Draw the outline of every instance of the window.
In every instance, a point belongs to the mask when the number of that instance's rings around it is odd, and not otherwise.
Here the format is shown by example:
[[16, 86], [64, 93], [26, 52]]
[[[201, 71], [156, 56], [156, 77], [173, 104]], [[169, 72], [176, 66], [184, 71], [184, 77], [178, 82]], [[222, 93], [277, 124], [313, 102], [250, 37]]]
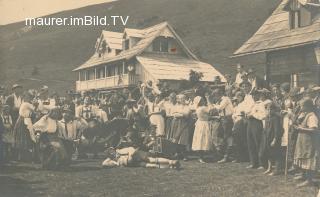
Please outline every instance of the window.
[[168, 43], [168, 39], [164, 37], [160, 37], [156, 38], [153, 42], [153, 51], [162, 52], [168, 52], [169, 45]]
[[116, 56], [117, 55], [122, 51], [120, 49], [116, 49], [115, 52]]
[[107, 69], [107, 76], [110, 77], [115, 75], [115, 66], [111, 65], [112, 66], [108, 66]]
[[314, 6], [309, 6], [307, 3], [306, 5], [300, 4], [300, 2], [296, 0], [294, 1], [292, 1], [292, 2], [289, 9], [289, 21], [290, 29], [294, 29], [307, 26], [312, 24], [312, 22], [316, 16], [319, 12], [319, 8]]
[[85, 74], [86, 76], [86, 71], [80, 71], [80, 81], [82, 81], [86, 80], [85, 76], [86, 78]]
[[97, 74], [96, 78], [98, 79], [106, 77], [105, 76], [104, 67], [100, 68], [97, 68]]
[[129, 39], [126, 39], [124, 42], [124, 50], [128, 50], [129, 48]]
[[87, 71], [87, 80], [94, 80], [95, 78], [95, 70], [93, 69], [91, 69]]
[[298, 11], [291, 11], [290, 14], [290, 29], [295, 29], [301, 27], [300, 14], [301, 16], [300, 11], [301, 10], [296, 10]]

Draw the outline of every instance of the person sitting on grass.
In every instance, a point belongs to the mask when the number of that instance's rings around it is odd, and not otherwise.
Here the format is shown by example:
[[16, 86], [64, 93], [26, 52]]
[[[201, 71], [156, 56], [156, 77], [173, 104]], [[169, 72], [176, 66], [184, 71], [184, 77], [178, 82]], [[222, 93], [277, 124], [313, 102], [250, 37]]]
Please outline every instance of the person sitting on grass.
[[102, 162], [102, 166], [105, 167], [115, 167], [119, 166], [130, 167], [136, 167], [157, 168], [170, 168], [179, 169], [180, 167], [180, 162], [177, 160], [172, 160], [164, 158], [154, 157], [152, 157], [152, 154], [148, 152], [140, 150], [139, 148], [130, 147], [126, 147], [126, 148], [117, 149], [109, 148], [108, 151], [108, 158]]

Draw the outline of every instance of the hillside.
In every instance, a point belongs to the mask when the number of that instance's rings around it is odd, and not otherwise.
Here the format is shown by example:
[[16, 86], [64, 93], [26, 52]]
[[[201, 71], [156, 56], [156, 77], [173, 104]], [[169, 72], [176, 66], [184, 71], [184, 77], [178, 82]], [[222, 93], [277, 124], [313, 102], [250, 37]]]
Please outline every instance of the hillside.
[[[130, 17], [127, 27], [138, 28], [146, 27], [164, 21], [170, 22], [187, 45], [200, 59], [213, 65], [223, 73], [232, 72], [235, 67], [229, 67], [235, 62], [228, 57], [256, 31], [280, 2], [280, 0], [239, 0], [235, 1], [215, 0], [122, 0], [114, 2], [96, 5], [57, 13], [49, 16], [54, 17], [82, 16], [129, 15]], [[71, 70], [86, 61], [93, 53], [96, 39], [102, 29], [120, 31], [125, 27], [121, 26], [114, 27], [88, 26], [73, 27], [69, 26], [37, 27], [26, 28], [23, 22], [2, 26], [0, 26], [0, 84], [11, 84], [15, 82], [21, 83], [28, 87], [38, 88], [41, 84], [45, 84], [61, 92], [74, 87], [75, 75]]]

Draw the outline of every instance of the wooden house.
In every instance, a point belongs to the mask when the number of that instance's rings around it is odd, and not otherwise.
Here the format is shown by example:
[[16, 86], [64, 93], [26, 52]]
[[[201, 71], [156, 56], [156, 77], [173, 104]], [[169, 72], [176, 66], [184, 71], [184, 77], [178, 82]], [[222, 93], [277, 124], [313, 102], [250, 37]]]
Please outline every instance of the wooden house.
[[290, 81], [293, 86], [305, 86], [311, 83], [320, 83], [320, 74], [319, 70], [320, 58], [320, 0], [283, 0], [272, 14], [251, 38], [242, 45], [238, 50], [234, 52], [233, 57], [250, 56], [263, 53], [265, 56], [264, 73], [266, 81], [279, 82]]
[[78, 73], [78, 81], [76, 81], [76, 89], [78, 92], [92, 90], [104, 90], [120, 88], [125, 88], [135, 86], [140, 80], [141, 82], [152, 81], [155, 85], [161, 81], [166, 81], [172, 85], [178, 84], [180, 80], [188, 80], [190, 71], [191, 70], [203, 73], [202, 81], [212, 81], [215, 76], [220, 76], [224, 81], [224, 77], [211, 65], [200, 61], [187, 47], [171, 26], [166, 21], [157, 25], [143, 29], [133, 29], [127, 28], [121, 33], [117, 32], [103, 31], [97, 40], [95, 53], [90, 59], [73, 71]]

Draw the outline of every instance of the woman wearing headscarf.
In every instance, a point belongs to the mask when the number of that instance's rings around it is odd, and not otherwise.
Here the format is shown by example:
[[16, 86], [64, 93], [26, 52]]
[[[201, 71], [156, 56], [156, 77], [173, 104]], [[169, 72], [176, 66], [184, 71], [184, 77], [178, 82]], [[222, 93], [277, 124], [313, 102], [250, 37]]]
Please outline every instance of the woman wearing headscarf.
[[180, 95], [177, 95], [177, 103], [174, 108], [172, 114], [174, 118], [173, 117], [172, 123], [171, 130], [173, 133], [173, 142], [182, 145], [181, 151], [179, 151], [181, 155], [185, 160], [187, 159], [185, 153], [188, 150], [190, 150], [190, 131], [191, 124], [190, 126], [191, 121], [190, 112], [190, 108], [188, 104], [186, 102], [186, 96], [182, 94], [178, 94]]
[[69, 160], [67, 152], [59, 135], [60, 134], [59, 129], [60, 125], [58, 120], [62, 119], [61, 118], [61, 114], [59, 109], [55, 108], [50, 110], [48, 114], [43, 116], [40, 120], [36, 122], [33, 126], [34, 131], [40, 133], [40, 146], [41, 158], [42, 167], [48, 169], [54, 169], [60, 167], [65, 164], [67, 164]]
[[[13, 130], [13, 136], [14, 140], [13, 145], [14, 150], [17, 151], [18, 160], [30, 158], [30, 156], [33, 150], [33, 146], [35, 141], [36, 141], [35, 136], [33, 130], [32, 116], [35, 111], [35, 104], [33, 101], [33, 97], [31, 93], [30, 92], [26, 92], [23, 97], [23, 102], [20, 107], [19, 112], [19, 116]], [[21, 158], [24, 157], [26, 158]]]
[[[294, 164], [304, 171], [303, 175], [299, 177], [299, 180], [303, 180], [305, 181], [297, 185], [298, 187], [309, 186], [313, 185], [313, 180], [315, 172], [319, 170], [320, 160], [320, 139], [319, 122], [318, 118], [314, 112], [315, 108], [311, 99], [303, 99], [301, 102], [301, 111], [305, 114], [303, 120], [299, 125], [294, 125], [295, 129], [297, 129], [298, 133], [294, 157]], [[298, 180], [298, 178], [295, 179]]]

